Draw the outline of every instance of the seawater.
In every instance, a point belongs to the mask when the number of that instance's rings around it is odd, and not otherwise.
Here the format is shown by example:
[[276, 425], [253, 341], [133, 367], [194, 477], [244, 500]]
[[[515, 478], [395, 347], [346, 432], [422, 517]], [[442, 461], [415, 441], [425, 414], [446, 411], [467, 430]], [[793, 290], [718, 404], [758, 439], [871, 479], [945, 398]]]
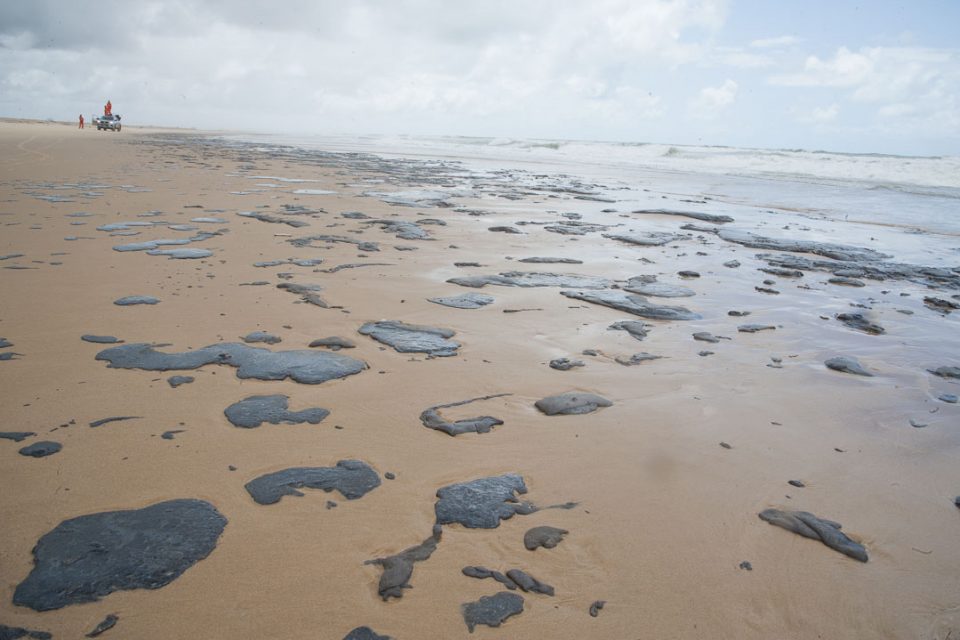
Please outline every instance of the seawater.
[[427, 136], [292, 136], [251, 134], [230, 137], [236, 140], [335, 152], [365, 153], [383, 157], [456, 162], [465, 168], [462, 189], [469, 192], [479, 177], [497, 171], [512, 171], [515, 181], [549, 173], [572, 182], [588, 181], [596, 192], [617, 202], [604, 205], [577, 202], [578, 210], [600, 216], [604, 207], [625, 211], [642, 208], [685, 208], [734, 215], [739, 225], [774, 236], [854, 243], [885, 251], [895, 259], [939, 266], [960, 264], [960, 156], [917, 157], [796, 150], [777, 150], [633, 143]]

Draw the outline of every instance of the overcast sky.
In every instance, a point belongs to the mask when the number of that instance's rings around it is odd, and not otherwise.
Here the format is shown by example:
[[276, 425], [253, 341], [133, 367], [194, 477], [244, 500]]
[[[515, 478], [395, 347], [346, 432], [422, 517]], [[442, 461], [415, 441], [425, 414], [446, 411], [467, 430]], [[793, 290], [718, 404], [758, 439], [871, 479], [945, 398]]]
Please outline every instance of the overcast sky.
[[127, 123], [287, 132], [418, 134], [636, 141], [960, 156], [960, 0], [523, 0], [285, 0], [277, 3], [246, 0], [171, 0], [163, 1], [3, 0], [0, 4], [0, 116], [68, 120], [101, 112], [108, 98]]

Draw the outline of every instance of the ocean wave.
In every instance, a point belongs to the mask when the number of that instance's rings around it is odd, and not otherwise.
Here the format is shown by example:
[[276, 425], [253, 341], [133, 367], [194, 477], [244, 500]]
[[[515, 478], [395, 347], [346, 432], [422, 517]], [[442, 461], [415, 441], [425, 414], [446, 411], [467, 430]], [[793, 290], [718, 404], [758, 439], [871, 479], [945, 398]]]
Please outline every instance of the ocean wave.
[[405, 154], [473, 159], [533, 162], [542, 161], [549, 164], [589, 165], [622, 171], [641, 170], [717, 174], [775, 180], [821, 181], [827, 183], [849, 183], [869, 187], [919, 189], [919, 194], [956, 198], [960, 185], [960, 157], [946, 156], [925, 157], [835, 152], [821, 150], [740, 148], [725, 146], [687, 145], [640, 142], [609, 142], [501, 137], [440, 136], [393, 136], [374, 137], [316, 136], [311, 145], [349, 148], [376, 153]]
[[955, 199], [960, 200], [960, 189], [945, 187], [947, 188], [938, 188], [934, 187], [928, 188], [923, 188], [916, 186], [891, 183], [880, 183], [868, 187], [869, 190], [876, 191], [891, 191], [913, 195], [942, 198]]

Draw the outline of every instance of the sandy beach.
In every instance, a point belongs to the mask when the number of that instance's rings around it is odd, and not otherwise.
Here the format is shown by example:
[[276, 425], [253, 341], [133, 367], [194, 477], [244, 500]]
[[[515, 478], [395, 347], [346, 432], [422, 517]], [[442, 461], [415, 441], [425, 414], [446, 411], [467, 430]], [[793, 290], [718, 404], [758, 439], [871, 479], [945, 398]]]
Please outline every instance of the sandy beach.
[[[747, 198], [715, 179], [669, 173], [621, 174], [615, 182], [539, 166], [468, 165], [453, 159], [412, 159], [238, 142], [199, 132], [127, 128], [116, 134], [52, 123], [2, 121], [0, 125], [0, 333], [0, 431], [34, 434], [0, 441], [0, 623], [75, 639], [112, 614], [119, 618], [106, 638], [342, 638], [363, 625], [390, 638], [960, 638], [960, 511], [953, 501], [960, 493], [960, 330], [960, 236], [919, 231], [906, 222], [848, 221], [797, 207], [800, 191]], [[210, 504], [227, 522], [205, 553], [158, 588], [115, 588], [91, 601], [70, 601], [46, 611], [15, 601], [15, 591], [35, 570], [34, 545], [66, 519], [186, 499]], [[332, 469], [351, 459], [374, 481], [357, 495], [281, 483], [274, 503], [259, 504], [248, 483], [288, 469]], [[475, 506], [472, 515], [493, 517], [492, 527], [441, 521], [438, 489], [515, 473], [528, 491]], [[757, 517], [767, 509], [805, 512], [834, 523], [870, 557], [867, 563]], [[224, 411], [248, 397], [286, 395], [289, 411], [327, 410], [320, 421], [236, 427]], [[503, 591], [522, 597], [522, 612], [469, 633], [462, 606]], [[436, 545], [392, 595], [381, 598], [383, 566], [366, 561], [390, 557], [432, 539]], [[598, 395], [610, 405], [571, 415], [546, 415], [535, 402], [569, 392]], [[554, 596], [463, 574], [464, 567], [520, 571], [553, 588]], [[209, 363], [166, 370], [144, 367], [145, 353], [176, 354], [211, 347]], [[395, 336], [393, 321], [450, 332], [410, 332], [404, 344], [435, 346], [403, 353], [370, 335]], [[555, 548], [525, 549], [524, 534], [542, 525], [567, 531]], [[425, 426], [420, 414], [435, 406], [442, 422], [468, 431], [456, 436]], [[19, 454], [19, 449], [46, 440], [63, 448], [42, 458]], [[869, 376], [830, 369], [824, 362], [842, 356], [856, 361]], [[456, 308], [428, 300], [465, 295], [479, 308]], [[125, 296], [150, 296], [156, 304], [116, 305]], [[307, 346], [334, 336], [352, 347]], [[293, 364], [272, 354], [307, 351]], [[89, 342], [80, 336], [115, 337], [117, 343]], [[491, 416], [479, 430], [461, 421]], [[174, 387], [171, 375], [195, 378]]]

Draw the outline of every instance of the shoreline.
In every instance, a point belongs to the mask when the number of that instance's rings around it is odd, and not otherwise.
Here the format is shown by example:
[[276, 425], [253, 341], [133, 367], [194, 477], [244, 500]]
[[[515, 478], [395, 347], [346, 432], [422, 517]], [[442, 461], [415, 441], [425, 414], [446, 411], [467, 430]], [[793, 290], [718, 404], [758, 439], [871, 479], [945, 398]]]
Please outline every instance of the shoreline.
[[[837, 149], [811, 149], [796, 147], [738, 147], [729, 145], [680, 143], [665, 141], [626, 141], [578, 138], [522, 138], [510, 136], [431, 134], [397, 134], [348, 132], [328, 133], [315, 132], [301, 135], [307, 138], [381, 138], [442, 139], [478, 141], [497, 141], [533, 143], [533, 146], [548, 146], [556, 144], [594, 144], [631, 147], [658, 146], [694, 149], [698, 148], [776, 153], [780, 152], [860, 157], [865, 158], [893, 158], [907, 160], [939, 160], [960, 158], [956, 155], [908, 155], [862, 151], [844, 151]], [[196, 132], [202, 134], [247, 136], [298, 137], [298, 132], [270, 132], [255, 130], [218, 130], [157, 124], [135, 124], [130, 126], [151, 130], [166, 130]], [[0, 116], [0, 122], [23, 123], [52, 123], [69, 125], [77, 122], [50, 119], [20, 118], [9, 116]]]

